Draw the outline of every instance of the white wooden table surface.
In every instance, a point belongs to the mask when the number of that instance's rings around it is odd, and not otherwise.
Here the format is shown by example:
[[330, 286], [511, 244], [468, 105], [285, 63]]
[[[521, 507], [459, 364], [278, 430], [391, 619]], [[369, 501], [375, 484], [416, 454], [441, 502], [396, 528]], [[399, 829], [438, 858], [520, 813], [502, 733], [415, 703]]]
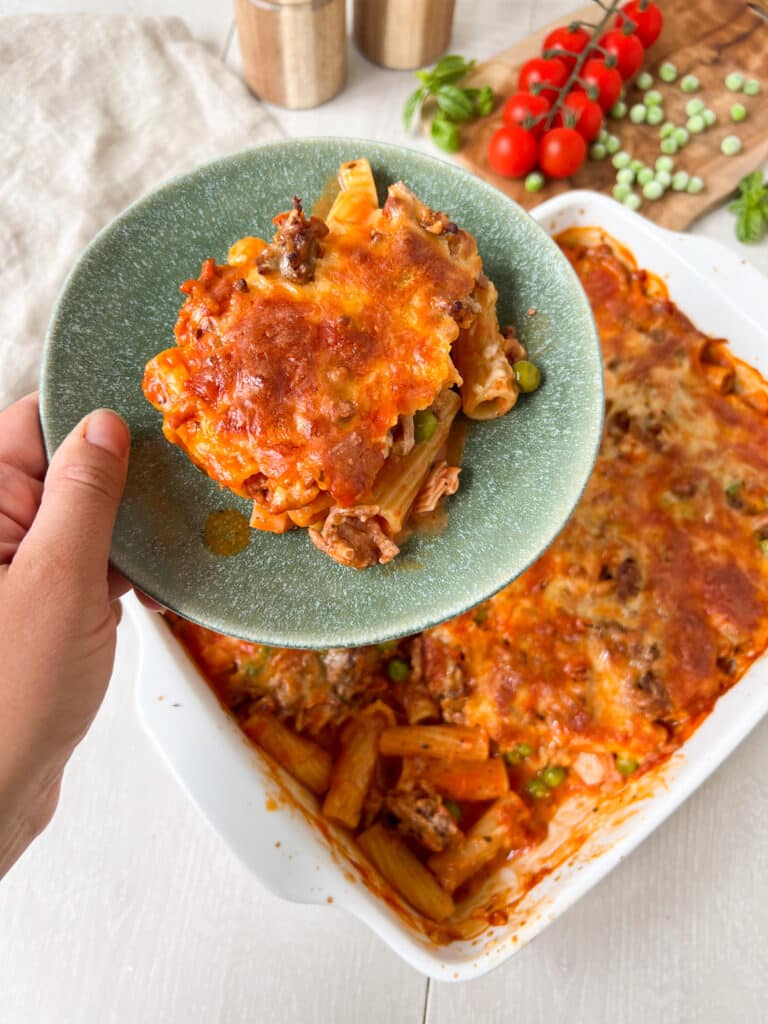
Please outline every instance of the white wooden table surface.
[[[507, 965], [480, 980], [460, 986], [425, 982], [357, 922], [336, 910], [283, 903], [259, 887], [190, 807], [139, 728], [132, 697], [137, 639], [128, 623], [121, 631], [116, 668], [105, 705], [67, 773], [57, 819], [0, 886], [0, 1023], [5, 1024], [295, 1024], [427, 1024], [593, 1022], [597, 1024], [761, 1024], [768, 1017], [768, 722], [757, 728], [725, 765], [684, 807], [601, 885]], [[272, 111], [288, 135], [341, 134], [404, 142], [400, 126], [401, 105], [412, 85], [411, 73], [386, 72], [367, 63], [350, 45], [350, 75], [345, 91], [322, 108], [303, 112]], [[84, 10], [180, 15], [200, 39], [238, 70], [239, 58], [228, 3], [193, 0], [0, 0], [0, 14]], [[484, 58], [577, 5], [570, 0], [458, 0], [452, 50]], [[732, 216], [721, 210], [703, 219], [693, 230], [738, 249], [768, 275], [768, 243], [746, 249], [734, 241]]]

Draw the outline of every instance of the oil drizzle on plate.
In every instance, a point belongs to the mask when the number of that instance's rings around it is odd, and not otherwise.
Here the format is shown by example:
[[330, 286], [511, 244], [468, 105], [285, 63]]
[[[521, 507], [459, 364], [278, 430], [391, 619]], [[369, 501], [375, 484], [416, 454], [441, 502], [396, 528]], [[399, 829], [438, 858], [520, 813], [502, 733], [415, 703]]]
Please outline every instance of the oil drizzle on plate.
[[251, 532], [248, 520], [242, 513], [234, 509], [223, 509], [209, 513], [203, 532], [203, 541], [205, 545], [214, 555], [223, 556], [232, 556], [244, 550], [249, 544]]

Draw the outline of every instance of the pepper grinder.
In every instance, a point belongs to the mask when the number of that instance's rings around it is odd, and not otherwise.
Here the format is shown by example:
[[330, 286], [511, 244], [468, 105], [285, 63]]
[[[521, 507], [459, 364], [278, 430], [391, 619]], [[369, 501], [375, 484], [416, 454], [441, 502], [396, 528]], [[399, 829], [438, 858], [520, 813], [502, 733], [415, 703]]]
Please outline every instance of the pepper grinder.
[[436, 61], [446, 50], [450, 41], [454, 11], [454, 0], [354, 0], [353, 33], [358, 47], [367, 58], [383, 67], [402, 70], [422, 67]]
[[300, 109], [318, 106], [336, 95], [344, 83], [346, 75], [346, 35], [345, 0], [235, 0], [235, 11], [246, 83], [258, 97], [268, 102], [290, 109]]

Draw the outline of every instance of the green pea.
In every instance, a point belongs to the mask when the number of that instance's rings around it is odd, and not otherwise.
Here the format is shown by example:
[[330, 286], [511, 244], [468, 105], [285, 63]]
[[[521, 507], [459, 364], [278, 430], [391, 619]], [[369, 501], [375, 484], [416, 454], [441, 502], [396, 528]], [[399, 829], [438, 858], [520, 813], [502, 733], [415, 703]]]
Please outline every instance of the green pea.
[[697, 91], [700, 87], [700, 80], [694, 75], [690, 74], [684, 76], [680, 83], [681, 90], [685, 93], [692, 93]]
[[639, 103], [632, 106], [629, 111], [629, 117], [633, 124], [640, 124], [646, 121], [648, 111], [644, 105]]
[[505, 751], [502, 756], [506, 763], [512, 765], [518, 765], [526, 758], [530, 756], [533, 752], [533, 748], [529, 743], [520, 742], [515, 745], [515, 747], [508, 751]]
[[645, 198], [652, 201], [660, 199], [663, 193], [663, 187], [655, 178], [654, 180], [647, 182], [643, 187], [642, 191]]
[[637, 182], [641, 187], [654, 180], [654, 171], [649, 167], [644, 167], [637, 173]]
[[712, 126], [718, 121], [717, 115], [713, 109], [707, 108], [701, 114], [708, 128]]
[[606, 143], [610, 133], [605, 128], [601, 127], [598, 133], [597, 141], [604, 144]]
[[539, 799], [549, 796], [550, 791], [546, 784], [538, 777], [534, 777], [529, 781], [525, 787], [530, 796]]
[[590, 160], [601, 160], [605, 158], [607, 154], [607, 151], [604, 144], [596, 142], [590, 146], [589, 153]]
[[663, 154], [673, 155], [678, 151], [679, 145], [677, 141], [674, 137], [669, 137], [661, 140], [659, 147]]
[[696, 115], [689, 117], [686, 123], [686, 126], [689, 132], [693, 134], [699, 134], [704, 131], [706, 124], [702, 115], [696, 113]]
[[653, 106], [648, 109], [646, 120], [647, 123], [652, 126], [657, 126], [663, 121], [664, 115], [663, 109], [657, 106]]
[[629, 154], [625, 151], [620, 151], [612, 156], [612, 164], [616, 169], [620, 169], [629, 166], [631, 158]]
[[565, 779], [567, 773], [564, 767], [557, 765], [549, 765], [542, 769], [539, 774], [542, 780], [548, 788], [553, 789], [561, 785]]
[[689, 179], [689, 173], [683, 170], [681, 170], [674, 173], [671, 186], [674, 191], [684, 191], [688, 185]]
[[734, 92], [740, 92], [745, 83], [743, 74], [737, 72], [731, 72], [725, 76], [724, 83], [728, 90]]
[[431, 439], [435, 433], [438, 423], [437, 416], [429, 409], [417, 411], [414, 415], [414, 439], [417, 444]]
[[608, 154], [612, 155], [618, 152], [620, 148], [620, 140], [615, 134], [609, 134], [605, 142], [605, 146]]
[[698, 194], [704, 189], [704, 183], [701, 177], [694, 175], [690, 179], [686, 187], [686, 192], [690, 194]]
[[643, 71], [637, 76], [636, 83], [638, 89], [643, 90], [647, 90], [651, 88], [653, 84], [653, 77], [647, 71]]
[[630, 161], [629, 168], [636, 174], [641, 170], [644, 165], [642, 161], [636, 158], [635, 158]]
[[731, 118], [734, 122], [741, 122], [747, 117], [747, 111], [743, 104], [739, 103], [736, 103], [731, 106], [729, 113]]
[[394, 658], [388, 662], [387, 669], [387, 673], [390, 680], [394, 682], [404, 681], [410, 675], [410, 669], [408, 663], [402, 659], [398, 658]]
[[545, 177], [539, 172], [536, 171], [529, 173], [525, 179], [524, 186], [527, 191], [532, 192], [538, 192], [545, 185]]
[[733, 156], [738, 154], [742, 148], [742, 143], [739, 137], [735, 135], [728, 135], [722, 140], [720, 148], [724, 155]]
[[659, 137], [663, 139], [669, 136], [673, 135], [676, 127], [673, 122], [667, 121], [660, 127]]
[[619, 201], [622, 201], [630, 194], [631, 190], [630, 184], [624, 183], [618, 183], [612, 187], [612, 196]]
[[641, 205], [641, 200], [639, 195], [632, 191], [623, 201], [624, 206], [633, 211], [637, 211]]
[[690, 138], [689, 131], [684, 126], [680, 126], [673, 129], [672, 138], [677, 142], [679, 146], [683, 146], [687, 144]]
[[620, 119], [626, 116], [628, 109], [627, 104], [622, 100], [618, 100], [611, 108], [609, 112], [610, 116], [615, 119]]
[[759, 542], [760, 549], [763, 556], [768, 558], [768, 538], [761, 538]]
[[541, 381], [541, 374], [539, 368], [533, 363], [528, 360], [519, 360], [513, 364], [513, 369], [517, 383], [521, 391], [525, 393], [530, 393], [536, 391], [540, 385]]
[[672, 171], [675, 162], [668, 156], [660, 156], [655, 161], [654, 167], [656, 171]]
[[667, 83], [673, 83], [676, 79], [678, 75], [678, 71], [675, 65], [670, 62], [664, 62], [659, 69], [659, 75], [662, 80]]
[[672, 180], [672, 176], [670, 172], [666, 170], [661, 170], [656, 172], [655, 179], [665, 190], [671, 185]]
[[624, 776], [627, 777], [633, 774], [638, 769], [638, 761], [634, 758], [624, 755], [616, 755], [615, 761], [617, 770]]
[[743, 89], [744, 93], [749, 96], [757, 96], [761, 91], [761, 87], [759, 82], [754, 79], [750, 79], [745, 82]]
[[662, 102], [663, 96], [657, 89], [652, 89], [645, 92], [643, 100], [646, 107], [659, 106]]
[[618, 170], [616, 177], [617, 184], [624, 185], [633, 185], [635, 178], [635, 171], [630, 167], [625, 167]]
[[450, 799], [445, 799], [443, 802], [445, 807], [456, 821], [460, 823], [462, 816], [462, 812], [458, 803]]
[[701, 98], [697, 97], [687, 101], [685, 108], [687, 116], [693, 116], [697, 114], [702, 113], [705, 108], [705, 104]]

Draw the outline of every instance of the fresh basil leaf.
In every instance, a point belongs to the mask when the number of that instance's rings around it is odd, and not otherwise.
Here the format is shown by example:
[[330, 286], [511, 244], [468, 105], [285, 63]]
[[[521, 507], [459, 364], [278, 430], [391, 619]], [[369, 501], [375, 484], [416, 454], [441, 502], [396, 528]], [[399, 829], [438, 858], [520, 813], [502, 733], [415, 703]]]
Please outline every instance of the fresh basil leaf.
[[474, 115], [474, 109], [472, 101], [461, 88], [452, 84], [443, 84], [438, 89], [435, 95], [440, 110], [452, 121], [461, 122], [470, 120]]
[[759, 209], [752, 207], [739, 216], [736, 226], [736, 233], [738, 240], [746, 244], [754, 244], [760, 241], [764, 231], [765, 221], [762, 213]]
[[457, 152], [461, 145], [459, 128], [456, 124], [441, 116], [436, 116], [432, 122], [430, 130], [430, 135], [434, 143], [440, 148], [446, 152], [451, 153]]
[[435, 86], [432, 90], [441, 84], [454, 84], [462, 78], [475, 67], [476, 60], [466, 61], [461, 55], [445, 55], [435, 66], [429, 74], [431, 83]]
[[493, 111], [494, 100], [493, 91], [489, 85], [481, 88], [475, 102], [477, 113], [481, 116], [487, 116]]
[[418, 88], [410, 95], [406, 101], [403, 112], [403, 119], [406, 132], [412, 131], [415, 116], [422, 104], [425, 96], [425, 92], [424, 88]]

